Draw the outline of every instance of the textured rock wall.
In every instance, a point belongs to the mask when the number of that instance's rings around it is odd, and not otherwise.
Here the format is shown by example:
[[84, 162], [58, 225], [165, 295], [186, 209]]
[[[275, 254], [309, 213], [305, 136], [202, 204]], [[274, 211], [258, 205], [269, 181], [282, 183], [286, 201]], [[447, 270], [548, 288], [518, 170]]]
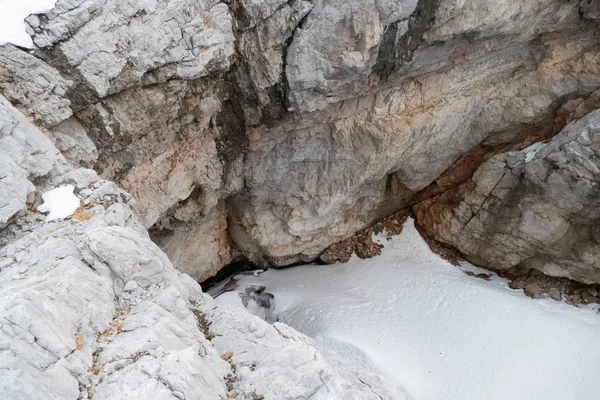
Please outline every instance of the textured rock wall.
[[[305, 1], [257, 0], [215, 1], [59, 0], [53, 11], [26, 19], [37, 50], [31, 55], [10, 47], [0, 51], [0, 90], [23, 111], [47, 127], [54, 142], [70, 161], [96, 169], [103, 178], [114, 180], [137, 198], [136, 210], [154, 239], [180, 268], [201, 281], [235, 258], [281, 265], [318, 257], [328, 246], [414, 201], [413, 196], [432, 184], [453, 163], [477, 145], [502, 146], [527, 131], [542, 127], [568, 99], [586, 96], [600, 87], [600, 53], [597, 2], [552, 0], [495, 2], [438, 0]], [[32, 79], [32, 75], [49, 77], [43, 80]]]
[[[257, 244], [257, 258], [266, 256], [273, 263], [283, 263], [316, 257], [329, 243], [344, 237], [374, 220], [408, 204], [412, 195], [426, 187], [468, 150], [483, 142], [501, 145], [550, 117], [562, 102], [574, 95], [588, 94], [600, 84], [597, 38], [595, 33], [565, 39], [554, 35], [526, 43], [511, 44], [496, 51], [472, 58], [462, 53], [448, 71], [431, 73], [423, 77], [395, 80], [356, 99], [348, 100], [311, 114], [289, 115], [267, 130], [255, 129], [250, 133], [250, 146], [246, 161], [245, 179], [247, 190], [231, 198], [232, 225], [243, 239], [233, 238], [239, 243]], [[486, 42], [479, 48], [471, 44], [470, 51], [485, 52]]]
[[595, 111], [569, 125], [547, 143], [538, 143], [518, 152], [501, 153], [489, 159], [476, 172], [470, 180], [436, 197], [417, 204], [414, 209], [419, 222], [429, 234], [455, 247], [476, 262], [497, 269], [506, 269], [516, 266], [538, 269], [549, 275], [566, 277], [586, 283], [600, 283], [600, 240], [598, 233], [600, 190], [600, 111]]

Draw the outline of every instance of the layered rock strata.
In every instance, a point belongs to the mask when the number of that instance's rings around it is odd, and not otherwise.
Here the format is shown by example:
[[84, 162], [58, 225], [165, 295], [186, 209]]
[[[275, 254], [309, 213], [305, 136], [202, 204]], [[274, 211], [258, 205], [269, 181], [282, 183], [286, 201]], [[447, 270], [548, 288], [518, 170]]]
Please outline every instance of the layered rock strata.
[[598, 235], [600, 188], [600, 111], [595, 111], [569, 125], [547, 143], [537, 143], [521, 151], [498, 154], [482, 164], [470, 180], [438, 196], [417, 204], [414, 208], [419, 222], [427, 232], [445, 243], [452, 245], [476, 263], [499, 270], [508, 269], [515, 266], [537, 269], [551, 276], [567, 277], [585, 283], [600, 283], [600, 242]]

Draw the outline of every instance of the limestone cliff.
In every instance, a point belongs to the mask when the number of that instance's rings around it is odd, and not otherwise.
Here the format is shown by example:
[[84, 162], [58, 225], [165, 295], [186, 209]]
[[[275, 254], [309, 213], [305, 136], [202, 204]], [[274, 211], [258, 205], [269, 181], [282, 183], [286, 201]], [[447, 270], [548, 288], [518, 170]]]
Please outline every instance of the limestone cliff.
[[0, 50], [0, 92], [45, 128], [56, 145], [71, 162], [95, 169], [104, 179], [111, 179], [134, 196], [138, 214], [154, 240], [178, 267], [201, 281], [235, 258], [279, 265], [315, 259], [331, 245], [380, 218], [415, 202], [415, 195], [431, 185], [445, 171], [477, 145], [501, 148], [522, 135], [550, 124], [559, 108], [570, 99], [588, 96], [600, 87], [600, 44], [597, 2], [552, 0], [530, 1], [377, 0], [363, 1], [311, 0], [233, 0], [229, 2], [173, 0], [59, 0], [52, 11], [26, 19], [36, 48], [33, 55], [7, 45]]
[[[600, 191], [600, 5], [598, 1], [530, 0], [227, 0], [58, 0], [53, 10], [26, 18], [35, 47], [31, 51], [8, 44], [0, 46], [0, 290], [0, 398], [55, 399], [77, 398], [262, 399], [407, 399], [404, 390], [389, 379], [363, 371], [283, 324], [270, 325], [251, 315], [216, 305], [197, 284], [236, 259], [277, 266], [316, 259], [327, 249], [388, 214], [404, 219], [410, 205], [422, 230], [476, 263], [493, 269], [530, 268], [587, 283], [600, 283]], [[72, 185], [80, 208], [66, 220], [48, 221], [38, 209], [43, 192], [64, 184]], [[353, 251], [368, 244], [351, 240], [337, 247]], [[323, 259], [342, 260], [331, 250]]]

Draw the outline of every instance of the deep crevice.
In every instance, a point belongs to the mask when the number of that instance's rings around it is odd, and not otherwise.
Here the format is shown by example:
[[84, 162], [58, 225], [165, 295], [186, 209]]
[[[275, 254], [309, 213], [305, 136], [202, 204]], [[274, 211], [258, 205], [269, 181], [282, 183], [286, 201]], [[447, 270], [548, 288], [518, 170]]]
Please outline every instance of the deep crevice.
[[385, 31], [379, 48], [379, 52], [376, 63], [373, 69], [376, 74], [381, 78], [385, 80], [403, 64], [410, 61], [415, 51], [423, 42], [423, 36], [433, 23], [435, 18], [435, 13], [441, 0], [419, 0], [415, 10], [408, 20], [408, 29], [406, 33], [399, 37], [399, 31], [401, 26], [405, 20], [398, 21], [388, 26]]
[[280, 83], [275, 85], [274, 90], [279, 94], [280, 100], [283, 106], [286, 111], [290, 108], [290, 102], [289, 98], [290, 88], [289, 81], [287, 75], [287, 60], [289, 49], [293, 41], [298, 30], [303, 28], [306, 21], [312, 11], [312, 8], [304, 17], [300, 19], [298, 23], [284, 44], [282, 52], [282, 68], [280, 80]]

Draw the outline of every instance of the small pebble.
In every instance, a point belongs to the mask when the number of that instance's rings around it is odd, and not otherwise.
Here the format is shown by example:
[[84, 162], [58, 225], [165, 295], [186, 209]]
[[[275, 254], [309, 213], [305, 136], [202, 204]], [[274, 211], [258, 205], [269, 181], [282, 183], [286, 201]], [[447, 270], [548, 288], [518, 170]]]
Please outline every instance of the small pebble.
[[557, 288], [554, 287], [547, 290], [548, 295], [553, 299], [553, 300], [560, 301], [562, 300], [562, 296], [560, 290]]
[[542, 297], [542, 289], [536, 282], [528, 284], [524, 289], [524, 292], [526, 295], [535, 299], [538, 299]]

